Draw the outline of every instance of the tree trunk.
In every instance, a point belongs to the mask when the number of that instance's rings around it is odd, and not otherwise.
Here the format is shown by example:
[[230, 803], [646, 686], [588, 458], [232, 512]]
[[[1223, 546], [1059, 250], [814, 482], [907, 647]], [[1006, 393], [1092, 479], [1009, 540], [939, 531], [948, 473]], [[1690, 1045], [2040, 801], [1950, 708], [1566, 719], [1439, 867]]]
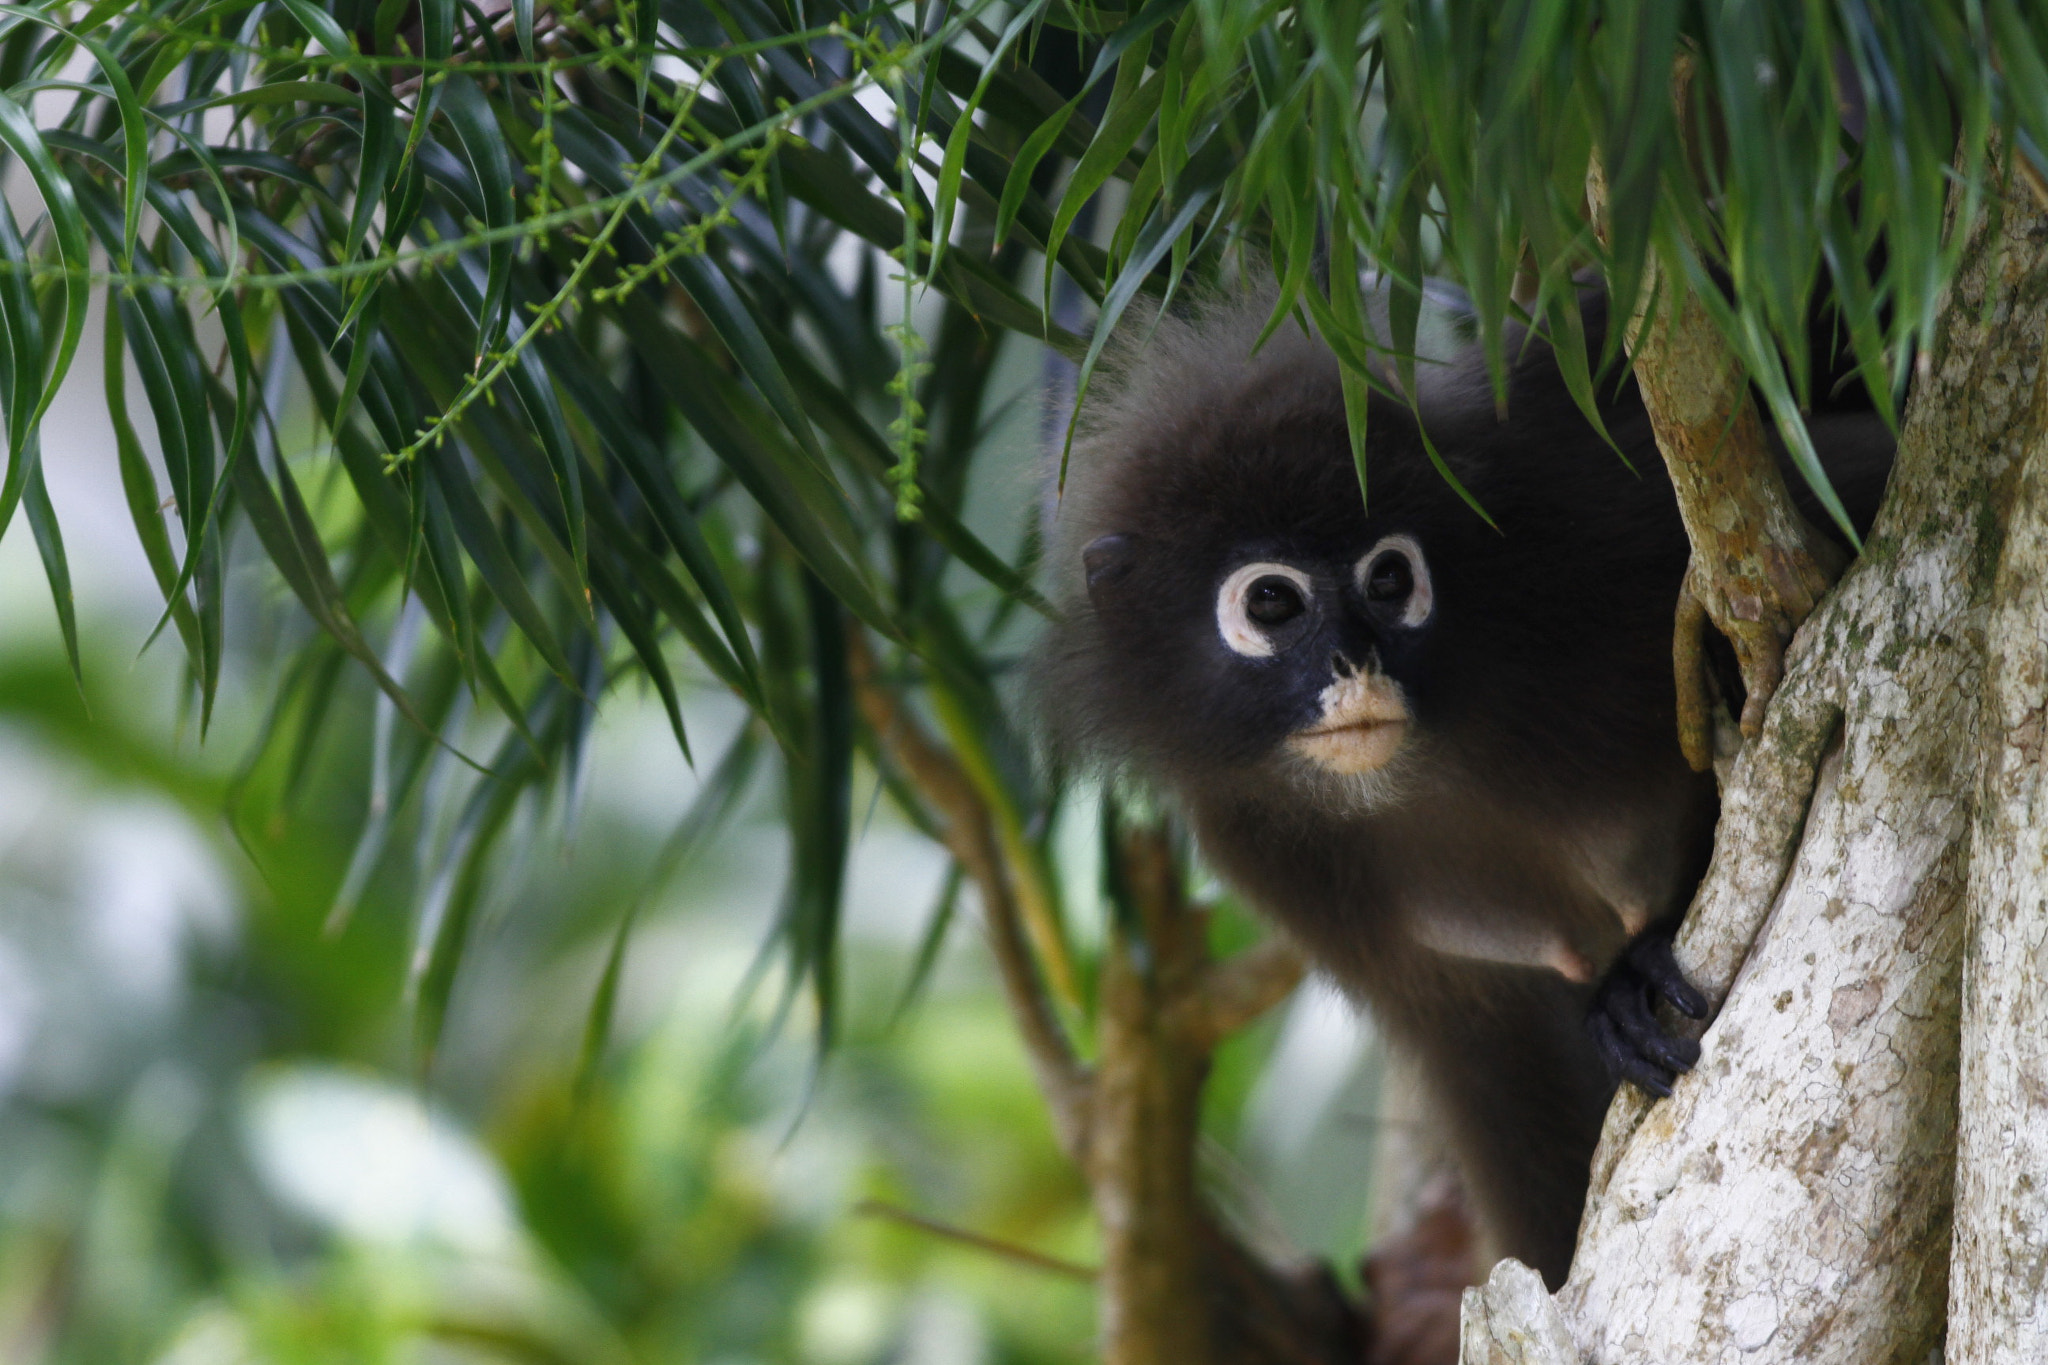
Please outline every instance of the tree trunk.
[[[2048, 1056], [2042, 995], [2048, 788], [2042, 777], [2044, 570], [2048, 570], [2048, 216], [2011, 201], [1976, 226], [1917, 381], [1886, 506], [1865, 553], [1795, 639], [1783, 687], [1729, 775], [1715, 859], [1680, 941], [1681, 963], [1721, 1003], [1698, 1068], [1661, 1104], [1627, 1091], [1608, 1117], [1571, 1279], [1553, 1300], [1528, 1269], [1506, 1262], [1466, 1298], [1463, 1361], [1481, 1362], [1894, 1362], [1921, 1365], [1952, 1328], [1951, 1360], [2048, 1360], [2041, 1282], [2048, 1204]], [[1966, 1113], [1958, 1161], [1959, 1034]]]
[[2048, 1298], [2044, 1298], [2044, 1270], [2048, 1270], [2048, 773], [2044, 773], [2043, 719], [2048, 699], [2048, 440], [2040, 428], [2048, 423], [2048, 366], [2043, 367], [2032, 398], [2037, 424], [2010, 515], [1987, 639], [1989, 690], [1981, 727], [1982, 768], [1971, 857], [1968, 942], [1964, 959], [1958, 1173], [1949, 1319], [1949, 1359], [1979, 1365], [2011, 1365], [2048, 1359]]

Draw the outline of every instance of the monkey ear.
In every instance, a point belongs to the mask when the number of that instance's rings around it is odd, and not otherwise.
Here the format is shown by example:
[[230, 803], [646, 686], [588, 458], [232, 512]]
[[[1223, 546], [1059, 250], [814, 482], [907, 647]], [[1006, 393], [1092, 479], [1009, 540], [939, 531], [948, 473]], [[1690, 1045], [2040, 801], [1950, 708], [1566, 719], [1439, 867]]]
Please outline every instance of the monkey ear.
[[1082, 559], [1087, 587], [1092, 604], [1099, 608], [1103, 605], [1106, 592], [1128, 574], [1134, 564], [1137, 547], [1137, 537], [1121, 533], [1112, 533], [1096, 538], [1082, 550]]

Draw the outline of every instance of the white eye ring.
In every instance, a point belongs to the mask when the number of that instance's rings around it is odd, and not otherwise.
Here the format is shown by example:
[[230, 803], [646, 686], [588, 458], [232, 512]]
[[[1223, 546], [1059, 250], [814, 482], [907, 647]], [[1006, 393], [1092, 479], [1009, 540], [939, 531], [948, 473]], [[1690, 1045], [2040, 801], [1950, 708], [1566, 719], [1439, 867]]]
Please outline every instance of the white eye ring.
[[1245, 565], [1232, 572], [1223, 582], [1218, 592], [1216, 610], [1219, 633], [1228, 647], [1239, 655], [1256, 658], [1271, 657], [1275, 652], [1272, 640], [1264, 630], [1251, 621], [1246, 612], [1245, 593], [1255, 581], [1269, 577], [1285, 578], [1297, 586], [1305, 603], [1313, 600], [1312, 582], [1306, 573], [1290, 565], [1263, 561]]
[[1398, 534], [1385, 537], [1357, 562], [1356, 579], [1361, 595], [1366, 590], [1372, 568], [1381, 557], [1390, 552], [1397, 552], [1406, 559], [1413, 579], [1413, 586], [1399, 618], [1399, 624], [1408, 627], [1417, 627], [1427, 621], [1433, 612], [1433, 592], [1426, 560], [1419, 544], [1409, 535]]

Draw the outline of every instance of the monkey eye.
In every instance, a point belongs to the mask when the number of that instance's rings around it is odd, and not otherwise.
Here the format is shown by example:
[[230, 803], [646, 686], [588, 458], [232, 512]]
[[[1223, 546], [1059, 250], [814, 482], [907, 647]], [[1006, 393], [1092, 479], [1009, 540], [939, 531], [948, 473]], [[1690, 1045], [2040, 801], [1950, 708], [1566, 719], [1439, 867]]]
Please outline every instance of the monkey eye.
[[1406, 599], [1413, 590], [1413, 575], [1405, 556], [1397, 552], [1389, 552], [1381, 556], [1369, 569], [1365, 589], [1367, 600], [1379, 603], [1397, 603]]
[[1250, 620], [1260, 625], [1269, 627], [1278, 626], [1300, 615], [1306, 606], [1302, 593], [1291, 580], [1278, 576], [1270, 576], [1253, 582], [1245, 595], [1245, 611]]
[[1406, 627], [1418, 627], [1428, 620], [1433, 611], [1433, 594], [1428, 570], [1420, 545], [1409, 535], [1386, 536], [1358, 562], [1357, 582], [1370, 612]]
[[1310, 576], [1293, 566], [1271, 562], [1259, 562], [1239, 567], [1225, 578], [1218, 591], [1216, 607], [1218, 631], [1226, 644], [1234, 653], [1251, 658], [1266, 658], [1296, 642], [1311, 624], [1314, 595]]

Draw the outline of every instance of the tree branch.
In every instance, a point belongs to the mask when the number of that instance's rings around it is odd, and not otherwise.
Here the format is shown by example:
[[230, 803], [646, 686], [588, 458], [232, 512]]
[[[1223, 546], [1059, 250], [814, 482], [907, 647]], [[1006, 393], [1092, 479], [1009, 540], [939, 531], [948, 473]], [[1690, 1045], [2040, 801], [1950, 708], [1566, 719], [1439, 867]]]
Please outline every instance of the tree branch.
[[1023, 930], [1014, 888], [1002, 857], [991, 815], [965, 772], [877, 679], [874, 658], [863, 635], [856, 630], [849, 635], [849, 668], [859, 710], [889, 756], [905, 774], [941, 824], [943, 839], [979, 892], [991, 949], [1003, 987], [1041, 1088], [1052, 1111], [1056, 1133], [1070, 1158], [1083, 1163], [1091, 1109], [1092, 1077], [1078, 1059], [1046, 993]]
[[1193, 992], [1177, 1006], [1174, 1022], [1199, 1046], [1212, 1048], [1277, 1005], [1297, 988], [1307, 971], [1306, 959], [1291, 941], [1276, 935], [1224, 961], [1209, 965]]
[[[1845, 565], [1840, 551], [1802, 517], [1790, 496], [1748, 385], [1748, 376], [1696, 296], [1666, 275], [1653, 255], [1646, 267], [1636, 315], [1626, 320], [1625, 340], [1634, 374], [1670, 476], [1692, 552], [1678, 607], [1674, 658], [1682, 748], [1695, 771], [1707, 771], [1714, 757], [1700, 633], [1708, 620], [1731, 642], [1748, 695], [1739, 722], [1746, 740], [1759, 735], [1765, 709], [1784, 675], [1784, 649]], [[1587, 201], [1597, 231], [1606, 237], [1607, 187], [1603, 167], [1596, 156], [1588, 168]], [[1674, 77], [1674, 101], [1684, 110], [1691, 60], [1680, 58]]]
[[854, 1214], [884, 1219], [971, 1248], [1025, 1267], [1088, 1283], [1097, 1282], [1098, 1272], [1092, 1268], [933, 1219], [880, 1200], [864, 1199], [854, 1207]]

